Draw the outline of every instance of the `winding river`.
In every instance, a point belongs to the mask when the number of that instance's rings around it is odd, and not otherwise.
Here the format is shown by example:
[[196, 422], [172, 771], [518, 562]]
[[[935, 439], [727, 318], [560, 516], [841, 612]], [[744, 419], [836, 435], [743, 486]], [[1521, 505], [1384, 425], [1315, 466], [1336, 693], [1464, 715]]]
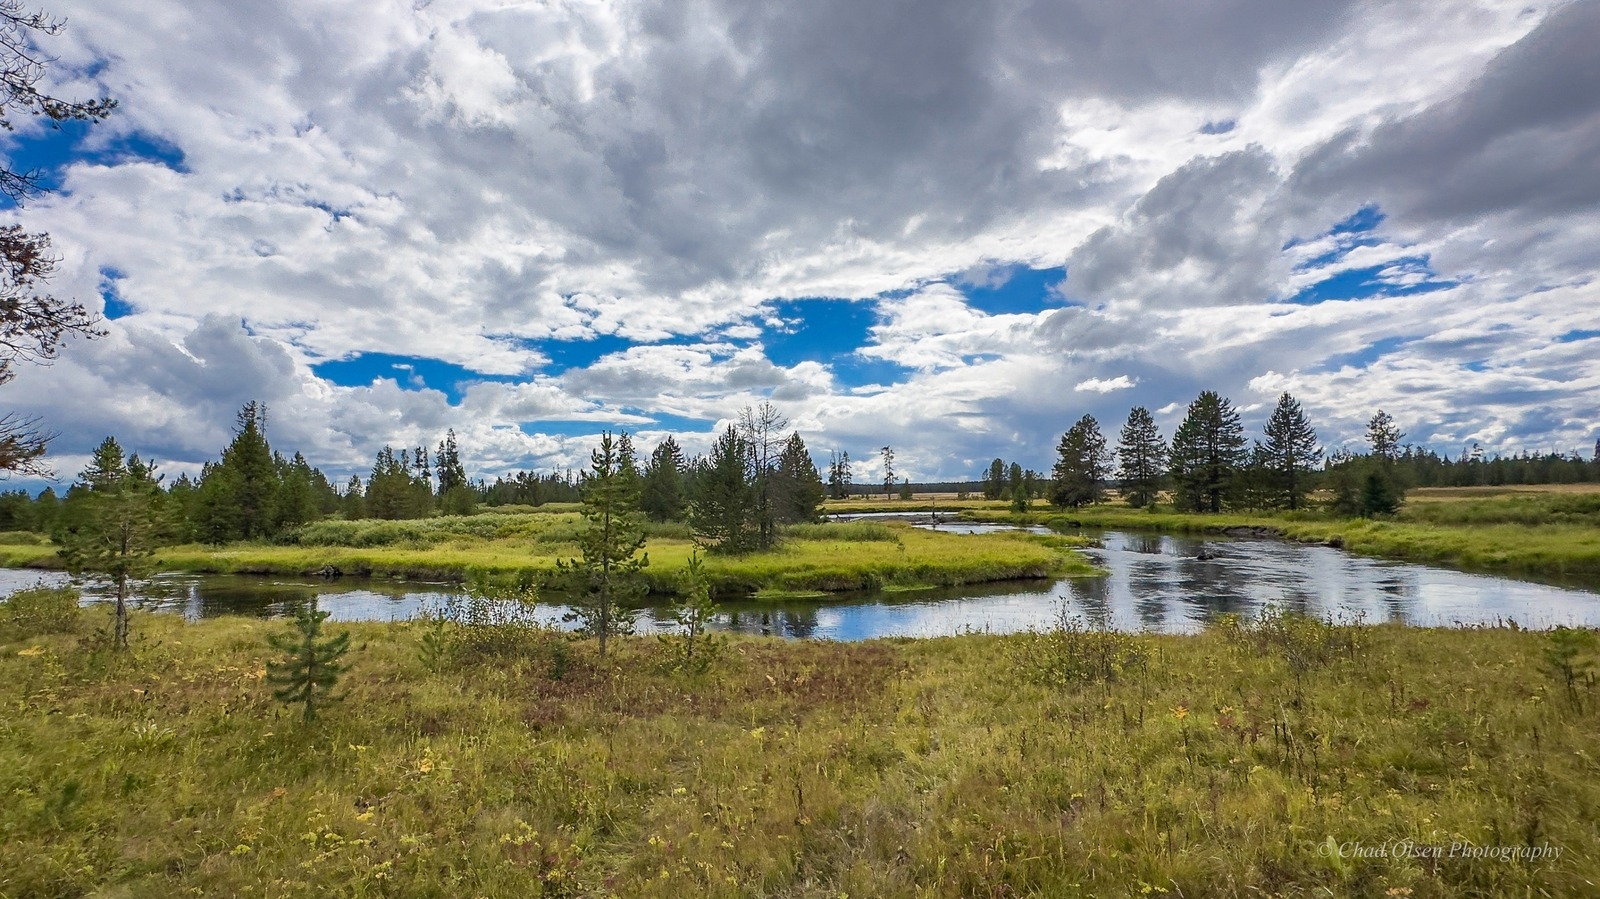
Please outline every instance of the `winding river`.
[[[1084, 552], [1109, 573], [1107, 577], [1006, 583], [901, 593], [843, 594], [824, 600], [724, 601], [718, 627], [734, 632], [850, 641], [889, 636], [928, 637], [970, 632], [1006, 632], [1049, 627], [1064, 613], [1121, 630], [1175, 633], [1194, 632], [1220, 613], [1252, 614], [1273, 603], [1319, 617], [1451, 627], [1515, 622], [1522, 627], [1600, 626], [1600, 583], [1546, 584], [1417, 564], [1370, 559], [1331, 548], [1263, 539], [1221, 539], [1106, 531], [1098, 534], [1100, 545]], [[181, 613], [191, 618], [228, 614], [281, 617], [315, 595], [336, 620], [389, 620], [411, 618], [459, 592], [453, 584], [344, 579], [168, 574], [139, 584], [137, 608]], [[40, 581], [66, 583], [61, 573], [0, 569], [0, 596]], [[663, 607], [641, 609], [638, 631], [648, 633], [670, 626]], [[91, 581], [83, 584], [85, 603], [107, 600], [107, 585]], [[939, 530], [976, 533], [1002, 526], [946, 523]], [[538, 616], [559, 622], [565, 607], [553, 604], [537, 606]]]

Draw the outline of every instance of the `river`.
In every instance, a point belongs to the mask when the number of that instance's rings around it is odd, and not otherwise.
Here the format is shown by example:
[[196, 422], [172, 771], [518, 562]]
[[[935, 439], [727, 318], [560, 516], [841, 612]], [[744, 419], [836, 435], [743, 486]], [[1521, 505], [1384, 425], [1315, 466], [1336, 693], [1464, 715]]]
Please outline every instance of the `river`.
[[[725, 600], [717, 626], [724, 631], [854, 641], [889, 636], [928, 637], [977, 631], [1001, 633], [1052, 626], [1063, 611], [1091, 623], [1132, 631], [1188, 633], [1222, 613], [1252, 614], [1273, 603], [1318, 617], [1450, 627], [1516, 622], [1523, 627], [1600, 626], [1600, 583], [1557, 585], [1356, 556], [1336, 549], [1264, 539], [1222, 539], [1107, 531], [1085, 553], [1108, 572], [1108, 577], [1003, 583], [904, 593], [842, 594], [823, 600]], [[336, 620], [397, 620], [440, 605], [460, 590], [452, 584], [349, 579], [165, 574], [139, 584], [136, 608], [177, 612], [194, 619], [229, 613], [278, 618], [315, 595]], [[67, 583], [61, 573], [0, 569], [0, 596], [36, 582]], [[640, 611], [638, 631], [648, 633], [669, 627], [664, 607]], [[85, 602], [107, 601], [107, 584], [90, 581], [83, 584]], [[980, 533], [1003, 526], [945, 523], [939, 530]], [[537, 615], [558, 622], [566, 609], [556, 603], [536, 607]]]

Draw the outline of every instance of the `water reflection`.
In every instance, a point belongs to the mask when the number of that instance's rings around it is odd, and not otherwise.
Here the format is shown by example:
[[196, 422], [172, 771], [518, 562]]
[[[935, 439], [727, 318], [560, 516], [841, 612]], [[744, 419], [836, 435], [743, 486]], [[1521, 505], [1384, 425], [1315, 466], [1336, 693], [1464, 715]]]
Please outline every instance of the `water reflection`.
[[[1086, 621], [1125, 630], [1190, 633], [1223, 612], [1251, 615], [1270, 603], [1321, 617], [1444, 626], [1515, 621], [1524, 626], [1600, 625], [1600, 596], [1591, 589], [1568, 588], [1352, 556], [1335, 549], [1265, 540], [1219, 540], [1106, 531], [1099, 547], [1086, 550], [1108, 577], [995, 584], [897, 594], [844, 595], [821, 601], [726, 600], [716, 629], [800, 639], [856, 640], [885, 636], [941, 636], [973, 631], [1006, 632], [1051, 626], [1062, 607]], [[389, 620], [410, 618], [446, 602], [459, 588], [446, 584], [174, 574], [157, 577], [138, 585], [135, 607], [176, 612], [194, 619], [224, 614], [276, 617], [288, 615], [315, 595], [336, 620]], [[67, 583], [62, 574], [0, 569], [0, 596], [37, 582]], [[670, 630], [673, 623], [665, 606], [640, 610], [637, 630], [645, 634]], [[534, 609], [537, 617], [561, 626], [566, 607], [554, 596]], [[109, 600], [109, 584], [89, 582], [82, 586], [86, 602]], [[986, 533], [994, 526], [944, 523], [939, 529]]]

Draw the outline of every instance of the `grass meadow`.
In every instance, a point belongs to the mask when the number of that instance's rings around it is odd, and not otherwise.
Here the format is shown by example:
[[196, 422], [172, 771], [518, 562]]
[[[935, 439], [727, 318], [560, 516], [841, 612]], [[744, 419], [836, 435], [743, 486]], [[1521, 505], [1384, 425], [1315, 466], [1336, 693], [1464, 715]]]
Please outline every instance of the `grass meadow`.
[[1225, 622], [1195, 637], [1129, 636], [1088, 631], [1070, 622], [1048, 633], [848, 644], [734, 638], [706, 673], [677, 672], [660, 641], [628, 638], [603, 662], [589, 645], [532, 629], [447, 658], [426, 652], [423, 623], [357, 624], [340, 700], [309, 725], [268, 696], [265, 635], [287, 623], [136, 615], [131, 652], [105, 649], [103, 608], [76, 610], [63, 590], [0, 605], [0, 896], [596, 896], [660, 897], [1285, 896], [1473, 897], [1594, 895], [1600, 879], [1600, 694], [1586, 670], [1594, 649], [1566, 658], [1572, 680], [1553, 667], [1551, 635], [1507, 629], [1445, 630], [1342, 626], [1291, 618]]

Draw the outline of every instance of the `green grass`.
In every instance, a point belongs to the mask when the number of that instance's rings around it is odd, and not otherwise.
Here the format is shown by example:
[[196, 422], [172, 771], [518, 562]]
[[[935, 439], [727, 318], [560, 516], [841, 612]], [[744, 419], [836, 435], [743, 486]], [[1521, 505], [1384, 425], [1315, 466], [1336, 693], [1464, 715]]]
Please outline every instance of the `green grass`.
[[[575, 558], [582, 522], [576, 513], [480, 517], [412, 522], [325, 522], [302, 529], [301, 543], [288, 545], [245, 543], [215, 547], [191, 545], [164, 548], [157, 553], [159, 570], [206, 573], [299, 575], [315, 573], [330, 566], [347, 575], [427, 579], [470, 580], [473, 576], [539, 578], [554, 571], [557, 560]], [[959, 535], [932, 532], [900, 524], [847, 523], [798, 526], [773, 551], [733, 557], [706, 556], [706, 570], [715, 591], [722, 594], [785, 594], [944, 586], [1018, 579], [1095, 574], [1096, 570], [1068, 542], [1021, 534]], [[675, 593], [691, 554], [698, 549], [681, 524], [651, 525], [646, 576], [653, 593]], [[9, 564], [47, 566], [58, 563], [50, 546], [0, 547], [0, 559], [18, 558]], [[336, 539], [352, 541], [355, 545], [324, 543]]]
[[[420, 624], [356, 624], [345, 698], [309, 727], [267, 697], [264, 636], [284, 623], [137, 615], [133, 652], [117, 657], [89, 638], [105, 611], [89, 609], [78, 634], [0, 635], [0, 893], [4, 896], [626, 896], [630, 897], [1345, 896], [1473, 897], [1590, 895], [1600, 878], [1600, 760], [1593, 741], [1600, 693], [1584, 685], [1574, 700], [1538, 667], [1546, 636], [1509, 630], [1434, 631], [1396, 628], [1217, 630], [1193, 637], [1120, 638], [1114, 680], [1063, 680], [1048, 673], [1103, 644], [1098, 638], [982, 637], [844, 644], [741, 639], [707, 676], [667, 674], [656, 640], [625, 640], [603, 665], [588, 644], [577, 645], [558, 680], [544, 660], [516, 656], [430, 671], [419, 661]], [[1330, 856], [1331, 845], [1396, 846], [1553, 846], [1561, 857], [1533, 861]]]

